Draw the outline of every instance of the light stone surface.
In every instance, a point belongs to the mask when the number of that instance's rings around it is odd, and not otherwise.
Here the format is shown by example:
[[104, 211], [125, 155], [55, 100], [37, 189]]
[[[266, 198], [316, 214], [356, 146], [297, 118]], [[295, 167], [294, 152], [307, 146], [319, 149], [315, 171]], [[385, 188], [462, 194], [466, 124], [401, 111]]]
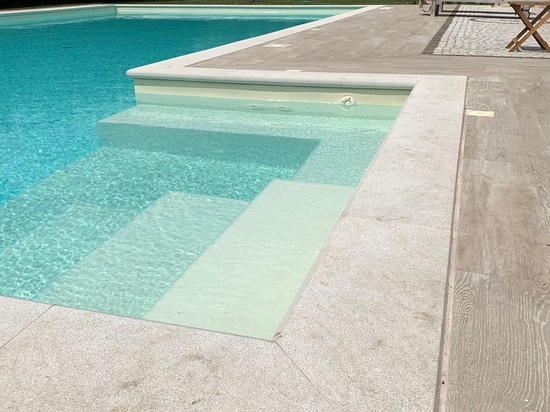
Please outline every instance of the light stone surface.
[[[201, 331], [175, 326], [58, 307], [53, 307], [33, 325], [0, 350], [0, 410], [33, 412], [66, 411], [187, 411], [271, 411], [275, 410], [302, 411], [329, 411], [331, 407], [275, 343]], [[22, 394], [20, 388], [27, 388]]]
[[[18, 335], [22, 331], [48, 310], [52, 306], [45, 304], [32, 302], [0, 296], [0, 348]], [[2, 406], [0, 403], [0, 411]]]
[[457, 163], [457, 155], [448, 151], [433, 151], [438, 154], [437, 162], [425, 156], [399, 149], [408, 158], [406, 163], [401, 163], [402, 157], [393, 157], [399, 160], [394, 163], [375, 164], [370, 168], [366, 178], [362, 182], [360, 187], [344, 214], [390, 222], [411, 224], [439, 228], [449, 228], [454, 199], [454, 191], [455, 179], [450, 169], [456, 171]]
[[[314, 273], [279, 341], [281, 346], [312, 381], [331, 401], [350, 411], [415, 411], [428, 410], [433, 400], [436, 375], [446, 274], [447, 255], [441, 245], [449, 241], [449, 231], [347, 217], [341, 221], [330, 240]], [[396, 388], [395, 396], [388, 396], [389, 387]]]
[[449, 96], [464, 96], [466, 83], [462, 77], [433, 77], [427, 80], [421, 80], [416, 84], [423, 86], [414, 88], [391, 131], [390, 136], [379, 150], [374, 161], [369, 168], [345, 214], [382, 221], [411, 224], [430, 227], [449, 228], [454, 199], [454, 189], [458, 158], [461, 126], [464, 103], [459, 97], [449, 98]]

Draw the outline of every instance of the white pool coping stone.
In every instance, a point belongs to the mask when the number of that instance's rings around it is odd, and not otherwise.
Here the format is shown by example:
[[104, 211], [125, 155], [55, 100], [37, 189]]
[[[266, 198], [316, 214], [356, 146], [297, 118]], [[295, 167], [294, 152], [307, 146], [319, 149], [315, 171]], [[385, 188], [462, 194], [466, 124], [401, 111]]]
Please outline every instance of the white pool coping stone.
[[[284, 410], [303, 411], [360, 410], [365, 411], [432, 410], [436, 385], [456, 178], [467, 77], [341, 73], [307, 73], [189, 68], [193, 64], [240, 49], [233, 44], [176, 59], [177, 67], [159, 64], [129, 71], [131, 77], [200, 81], [300, 85], [328, 85], [357, 88], [412, 88], [411, 94], [319, 256], [301, 296], [274, 341], [259, 340], [0, 297], [0, 370], [9, 371], [0, 375], [0, 396], [8, 410], [102, 410], [116, 408], [166, 410]], [[259, 44], [244, 40], [240, 48]]]

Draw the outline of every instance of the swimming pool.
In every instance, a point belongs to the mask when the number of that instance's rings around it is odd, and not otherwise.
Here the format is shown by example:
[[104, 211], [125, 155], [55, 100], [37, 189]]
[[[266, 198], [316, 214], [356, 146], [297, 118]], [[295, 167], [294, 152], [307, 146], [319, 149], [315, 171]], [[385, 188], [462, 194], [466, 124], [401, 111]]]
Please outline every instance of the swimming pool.
[[[20, 157], [31, 151], [30, 160], [21, 162], [17, 175], [24, 183], [9, 193], [1, 207], [3, 230], [0, 262], [2, 275], [0, 294], [105, 312], [170, 322], [270, 339], [291, 304], [325, 240], [389, 128], [399, 108], [388, 106], [374, 119], [356, 116], [346, 107], [336, 107], [336, 112], [319, 114], [320, 103], [300, 103], [293, 109], [270, 102], [260, 107], [248, 104], [241, 109], [140, 105], [98, 123], [99, 138], [88, 131], [100, 118], [130, 106], [131, 99], [121, 98], [116, 109], [97, 104], [105, 111], [83, 123], [82, 100], [104, 90], [107, 100], [112, 93], [92, 75], [84, 93], [69, 75], [76, 107], [68, 118], [43, 112], [44, 105], [56, 91], [48, 90], [38, 101], [43, 104], [30, 113], [10, 108], [15, 138], [26, 135], [23, 125], [30, 117], [37, 128], [21, 152], [11, 151], [16, 162], [7, 169], [16, 171]], [[53, 119], [58, 126], [68, 122], [69, 128], [55, 128], [39, 146], [41, 128]], [[45, 164], [47, 170], [29, 174], [29, 164]], [[74, 59], [74, 66], [81, 75], [87, 69]], [[83, 22], [97, 28], [108, 21]], [[54, 29], [67, 29], [70, 24], [54, 25]], [[66, 107], [71, 107], [63, 97], [57, 97]], [[52, 54], [54, 61], [67, 54]], [[100, 62], [111, 60], [98, 57], [93, 61]], [[119, 87], [114, 79], [107, 84]], [[142, 20], [137, 31], [143, 32]]]
[[11, 86], [3, 89], [0, 107], [0, 163], [2, 167], [0, 182], [0, 203], [34, 183], [98, 147], [95, 124], [104, 117], [132, 106], [135, 102], [131, 81], [125, 77], [125, 71], [129, 68], [209, 48], [256, 35], [270, 32], [312, 20], [287, 18], [277, 19], [198, 19], [114, 18], [110, 17], [85, 21], [0, 27], [0, 46], [2, 53], [0, 60], [0, 83]]

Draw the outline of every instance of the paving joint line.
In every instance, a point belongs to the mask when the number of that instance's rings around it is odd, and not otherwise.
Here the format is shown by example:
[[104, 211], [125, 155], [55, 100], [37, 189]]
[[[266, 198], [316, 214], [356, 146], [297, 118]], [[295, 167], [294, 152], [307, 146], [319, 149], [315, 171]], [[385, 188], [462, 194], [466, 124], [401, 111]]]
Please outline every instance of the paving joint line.
[[[452, 323], [455, 279], [457, 248], [458, 223], [460, 211], [460, 198], [462, 191], [462, 183], [461, 176], [463, 168], [465, 141], [465, 132], [464, 127], [466, 115], [464, 110], [461, 127], [461, 135], [459, 152], [455, 182], [455, 192], [453, 210], [453, 214], [451, 222], [451, 235], [449, 249], [448, 272], [444, 308], [443, 319], [441, 331], [439, 364], [437, 376], [434, 409], [435, 412], [445, 412], [447, 404], [448, 384], [448, 373], [450, 361], [451, 345]], [[463, 105], [466, 106], [466, 101], [468, 90], [466, 87]]]
[[299, 371], [313, 387], [317, 392], [334, 410], [337, 410], [338, 408], [321, 390], [313, 381], [308, 375], [297, 363], [284, 349], [277, 340], [273, 342], [276, 344], [283, 353], [290, 361]]
[[4, 344], [0, 346], [0, 350], [1, 350], [14, 340], [21, 334], [37, 321], [39, 319], [47, 313], [51, 308], [55, 306], [56, 305], [50, 305], [45, 311], [40, 314], [17, 333], [5, 343]]

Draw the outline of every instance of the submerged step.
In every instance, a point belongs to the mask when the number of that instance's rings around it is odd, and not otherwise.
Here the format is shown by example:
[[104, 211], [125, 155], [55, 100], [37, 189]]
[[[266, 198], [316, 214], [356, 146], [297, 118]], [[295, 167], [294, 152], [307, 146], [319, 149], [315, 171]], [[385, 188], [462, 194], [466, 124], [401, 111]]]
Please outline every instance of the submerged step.
[[103, 242], [114, 232], [133, 218], [134, 212], [118, 208], [111, 208], [90, 204], [81, 203], [72, 206], [64, 213], [52, 218], [0, 253], [0, 294], [8, 296], [30, 299], [34, 298], [57, 278], [71, 268]]
[[129, 209], [139, 212], [157, 200], [165, 193], [171, 191], [248, 201], [255, 197], [273, 178], [290, 179], [297, 170], [293, 168], [273, 167], [252, 163], [240, 163], [135, 150], [124, 150], [106, 147], [102, 147], [86, 156], [76, 161], [66, 168], [55, 173], [0, 205], [0, 251], [9, 246], [45, 221], [58, 214], [62, 213], [73, 204], [88, 203], [109, 207]]
[[274, 180], [242, 213], [177, 281], [146, 315], [147, 319], [266, 339], [272, 338], [300, 289], [322, 247], [355, 187], [316, 184], [292, 181]]
[[338, 185], [357, 185], [374, 157], [385, 135], [380, 134], [379, 136], [373, 135], [370, 139], [365, 136], [354, 137], [354, 135], [344, 139], [338, 140], [331, 139], [323, 140], [315, 149], [299, 170], [294, 174], [293, 179], [302, 181]]
[[139, 105], [98, 122], [98, 132], [102, 146], [130, 149], [145, 150], [239, 162], [256, 162], [265, 165], [299, 169], [294, 179], [319, 183], [341, 185], [357, 185], [390, 128], [393, 119], [379, 119], [356, 117], [284, 113], [258, 113], [242, 111], [214, 110], [191, 108]]
[[169, 192], [141, 213], [132, 221], [100, 246], [72, 269], [59, 278], [36, 299], [40, 301], [135, 317], [143, 316], [183, 272], [244, 208], [246, 202], [234, 200], [174, 192]]
[[258, 163], [262, 165], [298, 169], [320, 141], [313, 139], [304, 139], [279, 136], [267, 136], [249, 133], [234, 133], [183, 128], [175, 128], [134, 124], [113, 123], [104, 121], [99, 123], [97, 127], [101, 145], [107, 147], [167, 153], [175, 155], [208, 158], [222, 161], [248, 163]]

